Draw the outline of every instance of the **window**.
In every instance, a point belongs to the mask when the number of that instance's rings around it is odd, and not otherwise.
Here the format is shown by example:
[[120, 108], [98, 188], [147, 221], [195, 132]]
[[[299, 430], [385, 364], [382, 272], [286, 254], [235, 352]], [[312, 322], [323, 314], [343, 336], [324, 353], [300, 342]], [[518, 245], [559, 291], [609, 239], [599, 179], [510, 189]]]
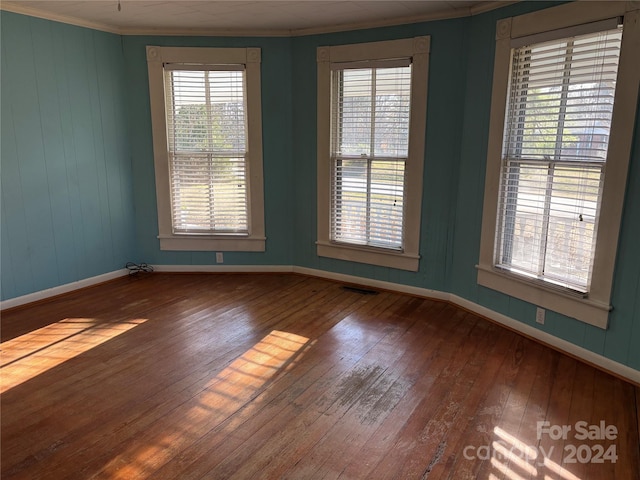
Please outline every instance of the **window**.
[[261, 116], [260, 101], [260, 49], [236, 49], [147, 47], [153, 129], [160, 244], [162, 250], [224, 250], [265, 251], [263, 210]]
[[426, 108], [426, 90], [429, 37], [393, 41], [318, 48], [318, 255], [409, 270], [417, 270], [419, 258], [420, 205], [422, 200], [422, 181]]
[[[564, 24], [576, 16], [575, 5], [565, 5], [554, 15], [543, 11], [499, 22], [490, 131], [481, 250], [478, 283], [603, 328], [607, 326], [613, 270], [635, 111], [619, 107], [623, 104], [637, 105], [638, 71], [627, 67], [631, 54], [625, 48], [626, 38], [637, 36], [635, 23], [630, 21], [638, 12], [626, 13], [623, 27], [621, 13], [601, 5], [583, 11], [584, 23], [573, 25]], [[544, 27], [545, 22], [559, 28], [541, 32], [531, 30]]]
[[340, 68], [332, 71], [332, 109], [334, 121], [331, 129], [332, 144], [331, 161], [333, 170], [331, 204], [331, 237], [332, 241], [401, 250], [403, 243], [404, 175], [408, 149], [411, 65], [398, 67], [391, 66], [378, 68]]
[[[594, 253], [597, 214], [600, 209], [600, 192], [610, 132], [622, 30], [617, 27], [611, 30], [524, 46], [513, 50], [504, 139], [497, 240], [495, 264], [499, 267], [582, 293], [588, 292]], [[601, 137], [599, 141], [593, 138], [596, 133]]]

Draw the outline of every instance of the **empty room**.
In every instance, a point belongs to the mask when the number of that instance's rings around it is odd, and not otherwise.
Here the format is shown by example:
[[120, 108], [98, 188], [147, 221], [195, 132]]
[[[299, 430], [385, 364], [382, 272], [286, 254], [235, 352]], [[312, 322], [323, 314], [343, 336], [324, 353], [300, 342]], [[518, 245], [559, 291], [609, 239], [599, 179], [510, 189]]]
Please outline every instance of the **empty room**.
[[192, 0], [3, 0], [0, 6], [1, 211], [0, 240], [0, 478], [7, 479], [325, 479], [640, 480], [640, 1]]

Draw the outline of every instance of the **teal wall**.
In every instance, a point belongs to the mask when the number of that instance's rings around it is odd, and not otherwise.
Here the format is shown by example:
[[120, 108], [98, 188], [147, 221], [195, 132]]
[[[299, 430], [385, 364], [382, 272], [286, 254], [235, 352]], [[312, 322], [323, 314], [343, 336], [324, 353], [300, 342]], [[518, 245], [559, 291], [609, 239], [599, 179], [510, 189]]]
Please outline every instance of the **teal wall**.
[[[293, 48], [293, 110], [294, 124], [293, 147], [296, 192], [295, 264], [311, 268], [446, 291], [448, 287], [448, 264], [452, 255], [450, 248], [453, 235], [452, 227], [456, 212], [449, 206], [455, 203], [455, 192], [457, 185], [457, 166], [460, 149], [459, 139], [464, 109], [463, 99], [456, 90], [464, 86], [468, 18], [379, 29], [355, 31], [295, 38]], [[422, 205], [421, 259], [419, 272], [411, 272], [332, 259], [317, 257], [315, 244], [317, 227], [316, 202], [316, 47], [322, 46], [396, 39], [423, 35], [431, 35], [431, 48], [428, 87], [424, 190]]]
[[12, 298], [120, 269], [134, 255], [135, 247], [131, 170], [125, 105], [122, 101], [126, 88], [120, 36], [113, 35], [10, 13], [1, 12], [1, 226], [1, 299]]
[[262, 70], [263, 158], [265, 201], [266, 251], [258, 253], [240, 252], [224, 252], [224, 263], [234, 265], [291, 265], [293, 261], [293, 218], [293, 174], [291, 150], [292, 117], [291, 112], [291, 40], [287, 38], [251, 38], [169, 37], [123, 36], [124, 54], [129, 86], [127, 99], [130, 121], [130, 135], [134, 183], [134, 202], [136, 206], [136, 233], [138, 250], [141, 258], [150, 264], [203, 265], [215, 264], [215, 252], [190, 252], [160, 251], [159, 245], [152, 137], [146, 56], [146, 45], [173, 46], [228, 47], [261, 47]]
[[[636, 129], [614, 287], [610, 328], [605, 331], [548, 311], [545, 326], [535, 324], [535, 306], [476, 285], [476, 264], [478, 260], [496, 24], [497, 19], [540, 9], [559, 2], [525, 2], [471, 17], [375, 29], [291, 38], [119, 37], [3, 13], [2, 140], [3, 169], [2, 292], [4, 299], [46, 287], [36, 281], [34, 268], [41, 269], [47, 286], [66, 283], [66, 276], [88, 277], [86, 256], [75, 260], [76, 251], [85, 253], [95, 246], [97, 223], [104, 231], [106, 220], [86, 224], [85, 211], [110, 205], [112, 189], [118, 189], [121, 213], [117, 225], [109, 224], [111, 237], [102, 236], [98, 243], [112, 253], [113, 263], [101, 266], [102, 272], [119, 268], [132, 256], [152, 264], [205, 265], [216, 263], [213, 252], [164, 252], [159, 250], [145, 45], [261, 47], [262, 51], [263, 123], [267, 251], [263, 253], [225, 252], [225, 265], [293, 265], [450, 292], [640, 371], [640, 257], [636, 248], [640, 230], [640, 125]], [[431, 42], [420, 267], [417, 273], [317, 257], [316, 251], [316, 50], [317, 46], [393, 39], [430, 34]], [[62, 64], [82, 69], [82, 75], [69, 77], [64, 68], [55, 70], [63, 85], [89, 78], [77, 99], [60, 86], [56, 104], [43, 103], [42, 96], [29, 99], [30, 114], [5, 107], [5, 89], [38, 91], [40, 62], [32, 60], [36, 53], [51, 58], [32, 45], [38, 38], [57, 35], [62, 39], [80, 36], [84, 41], [45, 41], [47, 49], [61, 45]], [[109, 112], [120, 120], [126, 108], [127, 119], [97, 133], [110, 134], [118, 155], [105, 154], [106, 142], [94, 131], [67, 131], [61, 125], [68, 116], [78, 128], [90, 128], [104, 112], [107, 97], [112, 101]], [[64, 149], [54, 160], [43, 154], [47, 140], [26, 142], [33, 124], [42, 129], [55, 117], [50, 126]], [[82, 174], [93, 174], [93, 184], [72, 184], [79, 151], [90, 147], [92, 154]], [[32, 185], [42, 193], [34, 200], [24, 194], [33, 187], [23, 184], [22, 171], [38, 171]], [[65, 225], [77, 220], [86, 231], [80, 250], [76, 236], [67, 236]], [[117, 171], [119, 181], [103, 182], [103, 175]], [[67, 168], [56, 172], [49, 166], [60, 160]], [[70, 185], [60, 192], [50, 186], [65, 181]], [[41, 241], [36, 249], [26, 247], [33, 236]], [[50, 241], [57, 236], [77, 244], [59, 243]], [[90, 83], [97, 70], [100, 83]], [[104, 84], [103, 75], [111, 75], [111, 83]], [[26, 149], [16, 155], [15, 143]], [[59, 211], [57, 201], [69, 206]], [[96, 192], [107, 192], [105, 197], [96, 198]], [[127, 78], [123, 94], [122, 74]], [[114, 71], [102, 71], [109, 64]]]
[[478, 261], [487, 145], [496, 20], [517, 14], [528, 5], [516, 5], [472, 18], [468, 32], [468, 58], [466, 78], [464, 121], [460, 141], [462, 147], [459, 163], [457, 198], [452, 208], [457, 212], [453, 228], [455, 233], [452, 249], [456, 253], [452, 258], [450, 292], [623, 364], [640, 370], [640, 268], [640, 255], [637, 249], [640, 232], [640, 122], [636, 121], [633, 150], [630, 163], [624, 213], [616, 266], [612, 299], [614, 309], [610, 316], [610, 327], [603, 330], [547, 310], [545, 326], [535, 324], [535, 306], [477, 285], [475, 265]]

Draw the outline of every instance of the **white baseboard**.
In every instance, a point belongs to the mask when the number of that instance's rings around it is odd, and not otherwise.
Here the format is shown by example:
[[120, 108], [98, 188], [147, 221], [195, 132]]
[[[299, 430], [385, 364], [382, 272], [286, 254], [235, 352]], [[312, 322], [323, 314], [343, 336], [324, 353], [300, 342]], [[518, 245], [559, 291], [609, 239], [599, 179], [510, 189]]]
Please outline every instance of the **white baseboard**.
[[[155, 272], [192, 273], [295, 273], [402, 293], [448, 302], [470, 311], [560, 351], [568, 354], [638, 385], [640, 385], [640, 371], [619, 363], [528, 325], [456, 295], [441, 291], [377, 280], [298, 266], [270, 265], [162, 265], [154, 266]], [[0, 310], [33, 302], [126, 275], [128, 271], [123, 269], [87, 279], [0, 302]]]
[[359, 277], [294, 266], [293, 272], [344, 282], [356, 284], [420, 296], [427, 298], [445, 301], [470, 311], [528, 337], [536, 340], [555, 349], [616, 375], [640, 386], [640, 371], [619, 363], [533, 327], [463, 298], [453, 294], [434, 290]]
[[453, 294], [449, 294], [451, 303], [484, 317], [489, 319], [521, 334], [534, 339], [555, 349], [580, 359], [587, 363], [626, 379], [640, 386], [640, 371], [614, 361], [608, 358], [578, 346], [572, 343], [540, 330], [463, 298]]
[[5, 300], [0, 302], [0, 310], [3, 310], [42, 300], [83, 288], [105, 282], [128, 274], [127, 268], [118, 270], [70, 283], [47, 289], [18, 297]]
[[356, 276], [348, 275], [303, 267], [293, 266], [293, 272], [342, 282], [349, 283], [386, 290], [414, 295], [444, 301], [449, 301], [449, 294], [444, 292], [418, 287], [377, 280]]
[[232, 265], [217, 264], [213, 265], [163, 265], [153, 266], [155, 272], [178, 273], [291, 273], [295, 270], [293, 266], [277, 265]]

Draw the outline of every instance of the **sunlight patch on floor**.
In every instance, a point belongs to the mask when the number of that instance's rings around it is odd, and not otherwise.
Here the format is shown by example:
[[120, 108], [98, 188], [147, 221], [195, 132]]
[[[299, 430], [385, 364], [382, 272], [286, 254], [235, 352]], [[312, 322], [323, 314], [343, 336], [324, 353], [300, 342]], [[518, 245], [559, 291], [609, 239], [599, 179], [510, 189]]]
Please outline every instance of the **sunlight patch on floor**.
[[555, 451], [551, 447], [547, 453], [541, 446], [533, 445], [528, 445], [502, 429], [496, 426], [493, 431], [497, 438], [492, 444], [492, 452], [490, 462], [494, 470], [500, 471], [500, 477], [490, 473], [489, 480], [504, 478], [508, 480], [520, 480], [526, 478], [539, 478], [543, 475], [544, 480], [582, 480], [546, 456]]
[[[545, 457], [544, 462], [545, 467], [546, 467], [557, 475], [563, 480], [581, 480], [581, 479], [553, 461]], [[545, 480], [554, 480], [558, 478], [557, 476], [553, 476], [545, 475]]]
[[150, 477], [158, 466], [162, 465], [181, 450], [181, 445], [187, 445], [218, 426], [227, 419], [238, 412], [263, 391], [267, 384], [293, 367], [313, 344], [308, 338], [288, 332], [274, 330], [236, 359], [209, 381], [204, 389], [185, 405], [186, 409], [180, 409], [170, 416], [165, 417], [158, 427], [161, 432], [149, 432], [149, 437], [143, 439], [132, 449], [119, 455], [108, 462], [102, 470], [101, 475], [107, 472], [108, 478], [122, 479]]
[[119, 322], [100, 322], [90, 318], [68, 318], [28, 333], [0, 344], [0, 393], [3, 393], [61, 364], [66, 361], [78, 356], [145, 322], [147, 319], [136, 319]]

